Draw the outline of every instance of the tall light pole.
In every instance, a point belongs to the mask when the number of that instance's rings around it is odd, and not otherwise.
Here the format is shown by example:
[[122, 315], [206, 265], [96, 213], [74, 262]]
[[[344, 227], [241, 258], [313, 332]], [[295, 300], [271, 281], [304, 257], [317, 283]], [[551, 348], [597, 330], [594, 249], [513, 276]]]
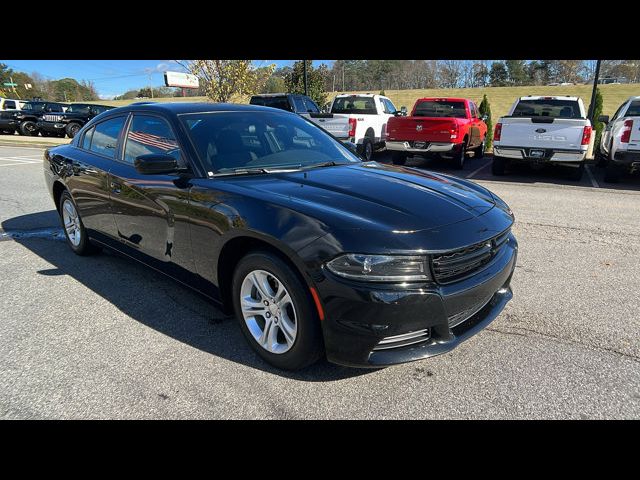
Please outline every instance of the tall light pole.
[[590, 104], [589, 108], [588, 117], [591, 121], [593, 126], [595, 118], [592, 118], [594, 114], [596, 92], [598, 83], [601, 64], [601, 60], [597, 60], [595, 72], [592, 92]]

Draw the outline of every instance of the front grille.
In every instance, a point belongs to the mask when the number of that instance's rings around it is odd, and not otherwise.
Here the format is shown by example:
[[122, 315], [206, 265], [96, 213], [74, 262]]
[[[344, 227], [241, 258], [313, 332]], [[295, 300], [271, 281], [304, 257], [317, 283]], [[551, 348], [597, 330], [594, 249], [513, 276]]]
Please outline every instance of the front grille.
[[58, 122], [62, 120], [62, 115], [58, 115], [46, 114], [43, 117], [44, 122], [45, 121], [52, 122]]
[[510, 231], [509, 230], [491, 239], [467, 247], [442, 254], [432, 256], [431, 261], [435, 280], [439, 283], [444, 284], [453, 282], [467, 277], [479, 270], [491, 261], [504, 245], [508, 238]]
[[466, 309], [462, 311], [452, 315], [448, 316], [448, 324], [450, 328], [454, 328], [473, 316], [483, 308], [493, 298], [493, 294], [488, 297]]
[[423, 342], [430, 339], [430, 329], [423, 329], [398, 335], [386, 337], [377, 344], [372, 350], [377, 351], [391, 349], [403, 347], [414, 344]]

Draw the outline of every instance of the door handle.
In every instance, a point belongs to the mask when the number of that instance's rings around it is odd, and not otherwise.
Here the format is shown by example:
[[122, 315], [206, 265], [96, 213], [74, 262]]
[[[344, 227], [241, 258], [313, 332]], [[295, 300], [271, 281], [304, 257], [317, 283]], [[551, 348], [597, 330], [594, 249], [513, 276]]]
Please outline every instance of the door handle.
[[116, 182], [111, 182], [111, 189], [112, 193], [119, 194], [121, 191], [121, 184]]

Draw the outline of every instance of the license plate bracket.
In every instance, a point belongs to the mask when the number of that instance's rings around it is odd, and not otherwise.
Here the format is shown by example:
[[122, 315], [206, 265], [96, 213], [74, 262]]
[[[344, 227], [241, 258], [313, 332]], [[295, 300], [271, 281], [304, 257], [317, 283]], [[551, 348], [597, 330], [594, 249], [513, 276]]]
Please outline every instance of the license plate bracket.
[[422, 141], [415, 141], [414, 144], [414, 148], [420, 149], [424, 149], [426, 146], [426, 142]]
[[541, 149], [531, 149], [529, 152], [529, 157], [531, 158], [540, 159], [544, 158], [545, 154], [545, 150]]

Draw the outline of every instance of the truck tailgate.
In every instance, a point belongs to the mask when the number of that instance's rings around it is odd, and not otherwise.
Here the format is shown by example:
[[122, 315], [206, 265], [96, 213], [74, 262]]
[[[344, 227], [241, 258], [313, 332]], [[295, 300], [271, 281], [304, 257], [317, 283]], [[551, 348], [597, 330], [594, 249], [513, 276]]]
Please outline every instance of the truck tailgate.
[[580, 119], [551, 118], [547, 119], [543, 117], [525, 118], [506, 117], [503, 121], [500, 146], [529, 147], [547, 149], [557, 149], [586, 150], [587, 145], [581, 146], [584, 128], [587, 124], [587, 120]]
[[311, 114], [308, 119], [326, 130], [334, 136], [340, 139], [347, 139], [349, 136], [349, 132], [350, 128], [349, 119], [347, 116], [343, 116], [331, 114]]
[[390, 117], [387, 127], [389, 140], [409, 141], [416, 140], [431, 142], [451, 142], [451, 135], [452, 131], [455, 127], [455, 120], [440, 118], [416, 117]]
[[640, 150], [640, 117], [631, 117], [628, 119], [633, 121], [629, 145], [629, 149], [634, 150]]

